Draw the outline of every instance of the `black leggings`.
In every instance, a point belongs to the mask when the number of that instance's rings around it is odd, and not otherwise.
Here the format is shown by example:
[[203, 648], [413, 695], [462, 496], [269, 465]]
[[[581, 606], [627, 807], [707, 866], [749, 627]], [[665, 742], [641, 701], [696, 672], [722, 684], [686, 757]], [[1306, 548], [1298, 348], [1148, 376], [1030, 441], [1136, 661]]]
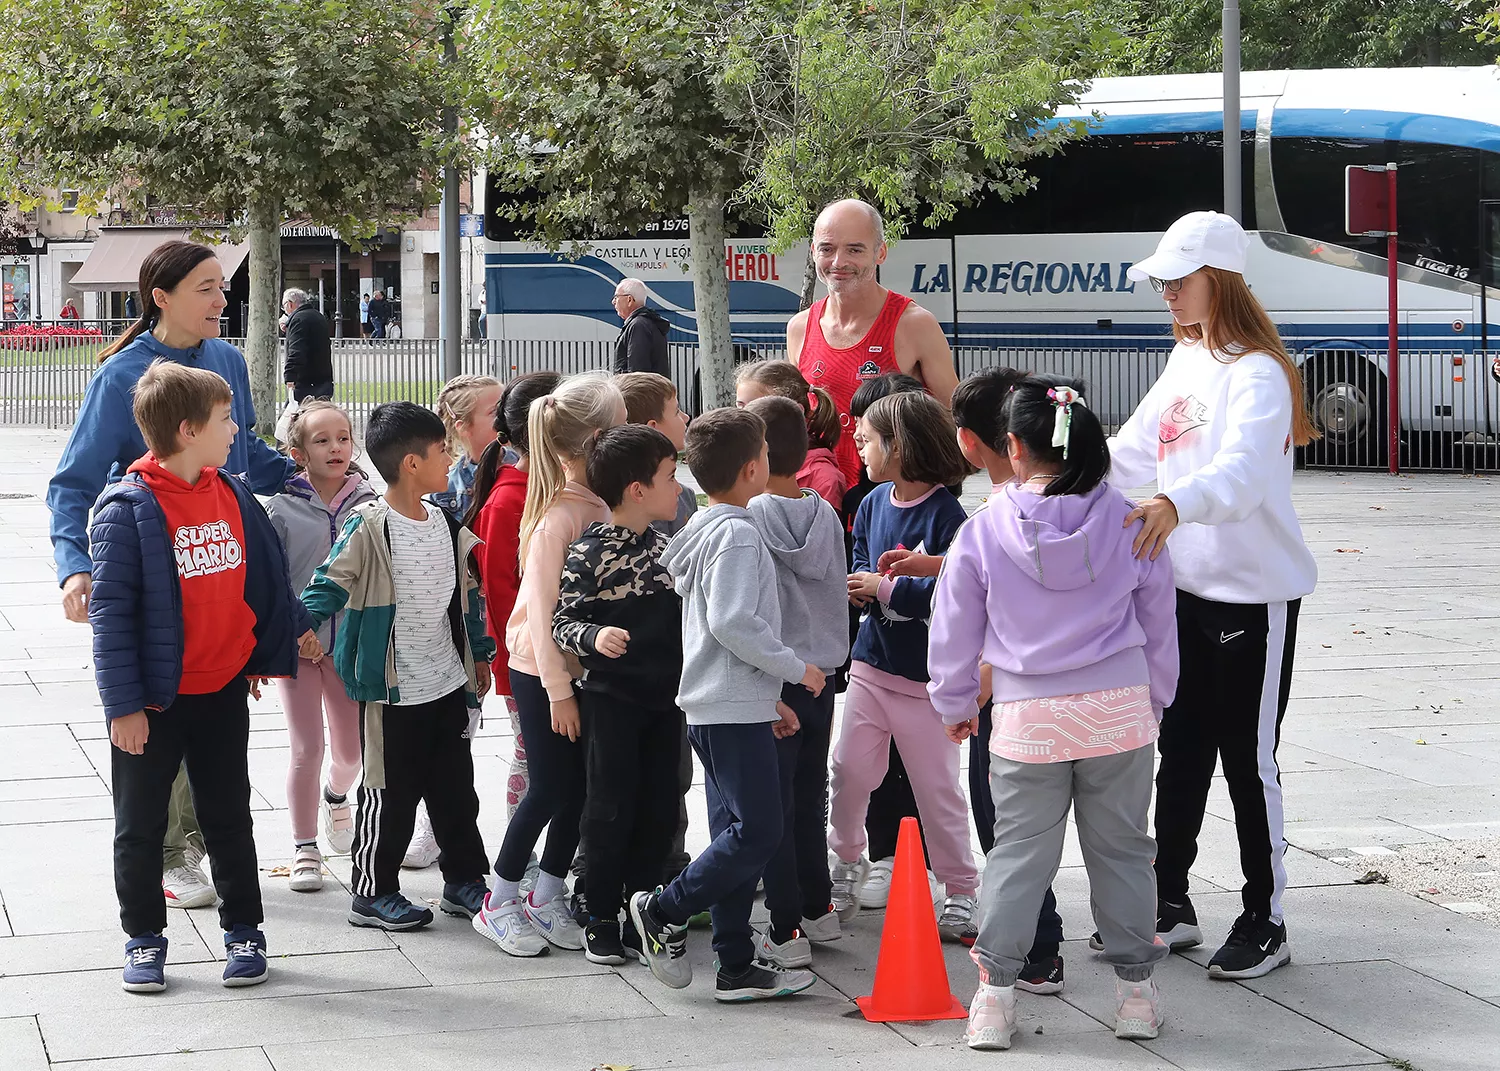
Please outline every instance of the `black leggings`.
[[510, 669], [511, 688], [526, 749], [530, 782], [529, 791], [510, 818], [495, 865], [496, 874], [503, 880], [519, 882], [544, 827], [548, 829], [546, 845], [540, 861], [541, 870], [558, 878], [566, 875], [579, 842], [581, 818], [585, 802], [586, 756], [583, 740], [572, 741], [552, 729], [550, 701], [539, 677]]

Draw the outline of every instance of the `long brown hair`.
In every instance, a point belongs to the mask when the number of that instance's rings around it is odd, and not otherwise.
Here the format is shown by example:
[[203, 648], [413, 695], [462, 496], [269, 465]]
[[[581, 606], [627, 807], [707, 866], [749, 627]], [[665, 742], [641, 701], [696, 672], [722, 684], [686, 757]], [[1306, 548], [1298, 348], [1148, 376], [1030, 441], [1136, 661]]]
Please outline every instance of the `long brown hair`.
[[763, 388], [773, 395], [789, 398], [802, 408], [807, 423], [809, 447], [833, 449], [841, 435], [841, 421], [835, 404], [825, 389], [811, 387], [796, 365], [788, 360], [766, 359], [742, 365], [736, 373], [736, 383], [751, 382]]
[[1220, 362], [1230, 363], [1246, 353], [1263, 352], [1281, 364], [1287, 376], [1291, 390], [1293, 411], [1292, 442], [1301, 447], [1321, 437], [1309, 414], [1300, 370], [1287, 351], [1274, 325], [1241, 274], [1204, 265], [1201, 269], [1210, 283], [1209, 315], [1205, 324], [1186, 326], [1174, 322], [1173, 331], [1177, 341], [1203, 342]]
[[212, 247], [188, 241], [174, 240], [159, 245], [148, 254], [142, 262], [138, 281], [141, 304], [140, 315], [118, 339], [99, 354], [100, 363], [127, 346], [139, 336], [153, 328], [160, 313], [153, 297], [154, 290], [172, 291], [202, 262], [217, 255]]

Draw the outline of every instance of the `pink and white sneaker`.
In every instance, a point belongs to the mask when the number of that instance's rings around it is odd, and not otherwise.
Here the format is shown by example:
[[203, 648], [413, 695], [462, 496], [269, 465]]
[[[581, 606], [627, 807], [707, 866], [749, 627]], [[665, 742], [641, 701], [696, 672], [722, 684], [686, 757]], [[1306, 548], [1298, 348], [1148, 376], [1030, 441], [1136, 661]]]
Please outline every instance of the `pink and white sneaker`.
[[1014, 986], [994, 986], [980, 982], [970, 1006], [969, 1017], [964, 1039], [969, 1048], [979, 1050], [1008, 1050], [1017, 1027], [1016, 991]]
[[1116, 979], [1117, 1005], [1115, 1032], [1116, 1038], [1132, 1040], [1157, 1039], [1163, 1018], [1159, 991], [1153, 979], [1149, 978], [1140, 982], [1130, 982]]

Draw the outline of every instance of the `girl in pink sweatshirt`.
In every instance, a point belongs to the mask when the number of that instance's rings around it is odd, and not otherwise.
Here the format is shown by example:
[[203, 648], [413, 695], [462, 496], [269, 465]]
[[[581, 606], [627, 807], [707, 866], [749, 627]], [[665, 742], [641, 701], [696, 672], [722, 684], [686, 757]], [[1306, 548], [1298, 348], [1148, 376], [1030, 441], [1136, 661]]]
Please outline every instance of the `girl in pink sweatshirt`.
[[977, 730], [981, 661], [992, 667], [993, 699], [989, 784], [995, 807], [995, 844], [987, 856], [979, 934], [971, 952], [981, 971], [965, 1040], [975, 1049], [1008, 1048], [1016, 1026], [1015, 985], [1034, 937], [1039, 908], [1060, 862], [1069, 809], [1074, 812], [1106, 958], [1117, 974], [1117, 1037], [1155, 1038], [1161, 1019], [1152, 967], [1170, 951], [1156, 939], [1155, 847], [1147, 827], [1159, 719], [1177, 684], [1176, 599], [1169, 557], [1136, 559], [1132, 542], [1141, 525], [1125, 521], [1135, 506], [1105, 482], [1110, 457], [1102, 427], [1085, 405], [1081, 381], [1033, 375], [1011, 390], [1001, 414], [1014, 478], [968, 521], [948, 548], [934, 603], [928, 652], [929, 696], [954, 741]]
[[[590, 523], [610, 521], [610, 510], [587, 485], [586, 460], [600, 432], [626, 421], [626, 407], [620, 392], [607, 375], [592, 373], [567, 378], [551, 393], [532, 402], [528, 420], [529, 474], [519, 536], [520, 586], [505, 631], [512, 694], [526, 747], [530, 779], [528, 792], [511, 817], [495, 865], [497, 880], [473, 926], [510, 955], [535, 956], [553, 946], [573, 950], [583, 949], [583, 932], [572, 918], [563, 897], [564, 879], [579, 842], [579, 826], [585, 799], [585, 759], [578, 707], [571, 682], [582, 670], [558, 649], [551, 634], [566, 551]], [[549, 831], [535, 888], [523, 899], [519, 884], [544, 826]]]

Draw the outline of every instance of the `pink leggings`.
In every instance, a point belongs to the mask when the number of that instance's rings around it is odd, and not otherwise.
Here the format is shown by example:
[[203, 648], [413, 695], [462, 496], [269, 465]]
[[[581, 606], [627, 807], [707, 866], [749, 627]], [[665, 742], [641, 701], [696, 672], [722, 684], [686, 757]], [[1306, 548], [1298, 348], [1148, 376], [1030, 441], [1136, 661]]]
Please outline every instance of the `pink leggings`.
[[899, 682], [910, 688], [914, 684], [856, 662], [849, 683], [840, 734], [832, 755], [830, 832], [829, 845], [842, 861], [853, 862], [866, 847], [865, 822], [871, 795], [886, 775], [893, 736], [905, 766], [921, 819], [933, 872], [945, 884], [947, 895], [975, 894], [979, 876], [969, 838], [969, 812], [959, 783], [960, 747], [946, 738], [941, 719], [925, 697], [916, 697], [883, 685], [883, 681]]
[[325, 656], [318, 664], [300, 658], [298, 678], [277, 680], [290, 735], [290, 761], [286, 789], [294, 841], [313, 840], [317, 835], [324, 743], [324, 721], [325, 713], [332, 756], [327, 785], [336, 794], [345, 794], [352, 788], [361, 766], [358, 702], [350, 699], [333, 665], [333, 658]]

